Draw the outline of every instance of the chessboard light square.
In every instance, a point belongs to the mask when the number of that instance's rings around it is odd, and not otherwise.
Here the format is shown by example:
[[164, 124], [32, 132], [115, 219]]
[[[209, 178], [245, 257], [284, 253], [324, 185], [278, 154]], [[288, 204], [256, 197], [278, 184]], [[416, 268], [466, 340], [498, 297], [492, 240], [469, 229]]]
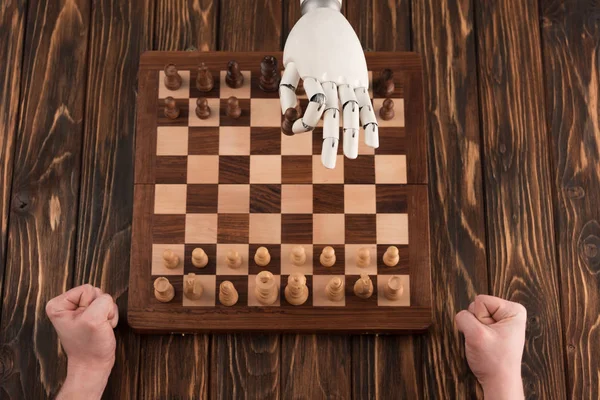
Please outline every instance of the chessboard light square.
[[[255, 294], [256, 280], [256, 275], [248, 275], [248, 306], [261, 307], [267, 307], [260, 303], [257, 299]], [[276, 283], [278, 290], [278, 295], [279, 293], [277, 300], [273, 304], [268, 306], [274, 307], [272, 306], [280, 306], [281, 288], [281, 275], [274, 275], [274, 279]]]
[[187, 182], [190, 184], [215, 184], [219, 183], [219, 156], [215, 155], [199, 155], [193, 156], [188, 156], [187, 177]]
[[385, 296], [385, 288], [389, 280], [393, 275], [378, 275], [377, 284], [377, 296], [378, 306], [410, 306], [410, 279], [409, 275], [397, 275], [400, 279], [403, 286], [403, 291], [401, 296], [396, 300], [388, 300]]
[[379, 127], [404, 127], [405, 125], [404, 103], [404, 99], [400, 98], [391, 98], [394, 102], [394, 110], [395, 114], [392, 119], [388, 121], [384, 121], [379, 115], [380, 110], [385, 100], [384, 98], [374, 98], [373, 101], [374, 110], [377, 117], [377, 122]]
[[220, 108], [220, 100], [215, 98], [207, 98], [208, 105], [210, 109], [210, 116], [206, 119], [201, 119], [196, 115], [197, 99], [195, 98], [189, 98], [189, 117], [188, 125], [194, 127], [212, 127], [219, 126], [220, 116], [219, 118]]
[[309, 214], [313, 212], [313, 185], [282, 185], [281, 204], [281, 212], [284, 213], [298, 214], [309, 213]]
[[281, 243], [281, 214], [249, 214], [249, 241], [253, 244], [277, 244]]
[[165, 75], [164, 70], [159, 72], [159, 92], [158, 94], [160, 99], [163, 99], [167, 97], [172, 97], [176, 99], [188, 98], [189, 94], [190, 82], [190, 71], [178, 71], [182, 79], [182, 83], [180, 88], [176, 90], [170, 90], [165, 86], [164, 81]]
[[408, 214], [377, 214], [376, 218], [377, 230], [377, 243], [393, 244], [397, 245], [408, 244], [409, 240]]
[[186, 243], [206, 243], [208, 244], [217, 242], [217, 214], [186, 214], [185, 235], [185, 239]]
[[281, 155], [312, 155], [313, 135], [309, 132], [305, 134], [298, 134], [291, 136], [286, 135], [282, 133], [281, 136]]
[[239, 213], [249, 213], [250, 205], [250, 185], [238, 184], [226, 185], [228, 184], [222, 184], [218, 186], [218, 213], [228, 213], [232, 214]]
[[250, 127], [241, 127], [223, 126], [219, 128], [219, 155], [250, 155]]
[[375, 155], [375, 179], [377, 184], [407, 184], [407, 168], [406, 155]]
[[[361, 137], [359, 141], [359, 145], [358, 152], [359, 156], [362, 155], [371, 155], [375, 154], [375, 148], [368, 146], [365, 142]], [[361, 133], [361, 136], [364, 135], [364, 129]]]
[[[167, 275], [184, 275], [184, 262], [185, 250], [183, 244], [153, 244], [152, 249], [152, 256], [151, 275], [158, 275], [162, 276]], [[180, 261], [177, 267], [172, 269], [168, 268], [164, 265], [163, 254], [165, 250], [171, 250], [178, 256]]]
[[155, 201], [154, 214], [186, 214], [186, 207], [187, 185], [183, 184], [155, 184]]
[[313, 214], [313, 242], [316, 244], [324, 244], [328, 245], [337, 244], [345, 244], [345, 221], [344, 214]]
[[376, 185], [344, 185], [344, 209], [346, 214], [372, 214], [376, 213]]
[[183, 127], [159, 126], [157, 129], [157, 156], [188, 156], [188, 127]]
[[[305, 275], [313, 275], [313, 246], [309, 244], [281, 244], [281, 275], [289, 275], [293, 273], [301, 273]], [[301, 266], [297, 266], [291, 262], [291, 257], [292, 249], [297, 246], [301, 246], [304, 247], [306, 255], [306, 263]]]
[[326, 287], [330, 280], [337, 277], [341, 279], [345, 283], [345, 275], [315, 275], [312, 277], [313, 293], [313, 306], [319, 307], [319, 306], [323, 307], [336, 306], [342, 307], [346, 305], [345, 298], [345, 294], [341, 301], [335, 302], [330, 300], [327, 296], [326, 291]]
[[253, 98], [251, 101], [251, 126], [259, 127], [281, 127], [281, 108], [279, 99], [259, 99]]
[[[215, 306], [216, 302], [216, 275], [196, 275], [196, 279], [200, 280], [203, 286], [203, 292], [201, 298], [197, 300], [192, 300], [183, 295], [183, 300], [182, 305], [185, 307], [207, 307]], [[183, 292], [183, 287], [181, 289]], [[185, 275], [184, 280], [185, 282]]]
[[337, 155], [336, 160], [336, 165], [334, 169], [329, 169], [325, 167], [322, 163], [321, 159], [321, 155], [313, 155], [313, 183], [317, 184], [320, 183], [344, 183], [344, 155]]
[[[248, 275], [249, 271], [249, 263], [248, 259], [249, 255], [249, 244], [217, 244], [217, 250], [216, 271], [217, 275]], [[237, 251], [242, 258], [242, 262], [239, 268], [230, 268], [226, 261], [226, 258], [229, 251]]]
[[[376, 244], [345, 244], [345, 275], [359, 275], [363, 273], [370, 275], [377, 275], [377, 248]], [[370, 253], [370, 262], [368, 266], [364, 267], [359, 267], [357, 264], [357, 256], [360, 249], [367, 248]]]
[[241, 99], [247, 99], [251, 98], [251, 71], [241, 71], [244, 78], [243, 85], [239, 88], [230, 88], [226, 83], [226, 77], [227, 71], [220, 71], [220, 98], [226, 99], [232, 96], [238, 97], [236, 98]]
[[281, 168], [282, 160], [280, 155], [252, 155], [250, 158], [250, 184], [277, 184], [281, 183]]

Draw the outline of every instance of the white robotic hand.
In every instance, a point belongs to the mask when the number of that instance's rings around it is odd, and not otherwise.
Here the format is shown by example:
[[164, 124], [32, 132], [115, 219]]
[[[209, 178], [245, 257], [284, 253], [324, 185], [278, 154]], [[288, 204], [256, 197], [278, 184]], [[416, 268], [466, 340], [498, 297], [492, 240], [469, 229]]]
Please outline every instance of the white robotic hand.
[[282, 112], [296, 107], [297, 101], [295, 92], [300, 78], [304, 80], [304, 87], [309, 103], [302, 117], [293, 123], [292, 130], [294, 134], [312, 131], [324, 113], [322, 160], [324, 167], [335, 168], [339, 139], [340, 103], [343, 111], [344, 153], [348, 158], [355, 159], [358, 155], [360, 120], [365, 130], [365, 143], [376, 149], [379, 145], [378, 125], [368, 91], [369, 79], [365, 57], [359, 39], [350, 24], [341, 13], [341, 0], [301, 0], [302, 16], [290, 32], [284, 50], [283, 62], [285, 69], [279, 89]]

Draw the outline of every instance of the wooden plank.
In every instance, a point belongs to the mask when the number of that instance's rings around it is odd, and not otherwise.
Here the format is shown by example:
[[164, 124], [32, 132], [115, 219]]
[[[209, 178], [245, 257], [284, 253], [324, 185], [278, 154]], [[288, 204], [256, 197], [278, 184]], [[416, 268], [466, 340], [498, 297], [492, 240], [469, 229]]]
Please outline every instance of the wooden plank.
[[20, 99], [21, 66], [24, 42], [25, 28], [26, 0], [10, 0], [0, 10], [0, 59], [7, 61], [0, 65], [0, 109], [0, 254], [0, 288], [2, 287], [6, 254], [7, 235], [11, 188], [13, 171], [13, 158], [15, 146]]
[[357, 33], [363, 47], [366, 51], [407, 51], [411, 49], [411, 33], [410, 0], [350, 0], [343, 3], [347, 3], [345, 15]]
[[543, 22], [542, 31], [546, 97], [546, 112], [553, 148], [555, 174], [556, 204], [555, 216], [561, 280], [561, 293], [567, 367], [567, 398], [600, 398], [598, 373], [600, 366], [597, 357], [600, 352], [600, 338], [597, 328], [600, 311], [600, 222], [600, 200], [597, 195], [600, 191], [600, 140], [598, 123], [600, 114], [597, 104], [599, 92], [598, 83], [600, 64], [598, 57], [600, 34], [598, 23], [591, 16], [600, 14], [600, 3], [588, 0], [543, 0], [541, 4]]
[[430, 190], [430, 223], [436, 229], [432, 233], [433, 252], [432, 257], [432, 277], [434, 321], [430, 334], [421, 338], [422, 347], [419, 359], [423, 360], [423, 390], [426, 398], [474, 398], [481, 395], [475, 378], [470, 374], [464, 355], [464, 339], [454, 328], [453, 317], [459, 311], [466, 308], [476, 295], [487, 291], [487, 280], [482, 175], [481, 166], [475, 43], [473, 12], [470, 1], [437, 1], [428, 0], [412, 2], [413, 49], [422, 55], [424, 61], [426, 118], [428, 122]]
[[81, 180], [79, 226], [74, 281], [75, 286], [87, 283], [100, 287], [115, 298], [119, 306], [121, 321], [116, 331], [117, 341], [116, 361], [104, 394], [105, 398], [137, 398], [137, 386], [139, 355], [139, 336], [134, 334], [126, 325], [128, 263], [122, 262], [129, 259], [131, 222], [133, 195], [133, 154], [137, 68], [140, 54], [150, 47], [151, 37], [153, 3], [149, 0], [139, 0], [126, 3], [110, 0], [93, 2], [90, 32], [87, 87]]
[[523, 361], [523, 373], [526, 396], [545, 398], [566, 398], [562, 336], [553, 217], [551, 172], [548, 137], [545, 115], [539, 16], [536, 1], [507, 0], [502, 2], [475, 1], [476, 9], [479, 86], [484, 144], [484, 176], [486, 192], [490, 285], [492, 294], [522, 303], [528, 309], [528, 332]]
[[[213, 360], [220, 360], [212, 363], [211, 374], [211, 397], [220, 398], [235, 398], [240, 396], [239, 388], [245, 388], [245, 398], [280, 398], [280, 348], [280, 335], [245, 336], [241, 335], [213, 335], [212, 343], [213, 349]], [[219, 29], [219, 50], [230, 51], [278, 51], [281, 47], [282, 15], [282, 0], [222, 0], [220, 4]], [[260, 387], [254, 384], [248, 385], [246, 377], [260, 376]], [[219, 376], [221, 362], [230, 371], [237, 371], [225, 376]]]
[[218, 2], [214, 0], [157, 0], [156, 7], [156, 16], [154, 44], [153, 48], [157, 50], [191, 50], [208, 51], [216, 49], [217, 27], [217, 14]]
[[45, 313], [46, 302], [69, 288], [74, 254], [78, 204], [84, 94], [86, 83], [86, 54], [90, 13], [89, 2], [81, 1], [33, 2], [30, 6], [27, 17], [22, 78], [22, 107], [19, 118], [12, 190], [13, 203], [8, 230], [8, 254], [6, 266], [0, 341], [6, 345], [4, 349], [5, 364], [11, 366], [1, 383], [0, 392], [8, 398], [38, 398], [55, 394], [65, 376], [66, 359], [59, 346], [56, 334]]

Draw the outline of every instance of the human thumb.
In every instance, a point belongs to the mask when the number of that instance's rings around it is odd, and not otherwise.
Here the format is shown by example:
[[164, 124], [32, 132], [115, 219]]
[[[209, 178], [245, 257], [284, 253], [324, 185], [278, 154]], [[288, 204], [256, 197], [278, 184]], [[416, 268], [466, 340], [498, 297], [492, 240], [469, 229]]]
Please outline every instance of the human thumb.
[[458, 330], [464, 334], [466, 338], [470, 337], [473, 335], [483, 327], [482, 323], [470, 312], [464, 309], [455, 316], [455, 322]]

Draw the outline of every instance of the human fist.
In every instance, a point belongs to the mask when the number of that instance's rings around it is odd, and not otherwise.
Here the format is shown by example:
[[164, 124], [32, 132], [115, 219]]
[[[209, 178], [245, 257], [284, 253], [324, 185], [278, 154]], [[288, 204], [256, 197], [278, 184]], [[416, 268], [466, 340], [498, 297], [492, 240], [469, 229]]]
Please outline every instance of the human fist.
[[524, 397], [521, 376], [521, 363], [525, 340], [525, 332], [527, 313], [525, 308], [520, 304], [504, 300], [493, 296], [480, 295], [469, 305], [468, 310], [464, 310], [458, 313], [455, 318], [456, 326], [465, 336], [466, 355], [469, 366], [484, 389], [485, 399], [518, 399]]

